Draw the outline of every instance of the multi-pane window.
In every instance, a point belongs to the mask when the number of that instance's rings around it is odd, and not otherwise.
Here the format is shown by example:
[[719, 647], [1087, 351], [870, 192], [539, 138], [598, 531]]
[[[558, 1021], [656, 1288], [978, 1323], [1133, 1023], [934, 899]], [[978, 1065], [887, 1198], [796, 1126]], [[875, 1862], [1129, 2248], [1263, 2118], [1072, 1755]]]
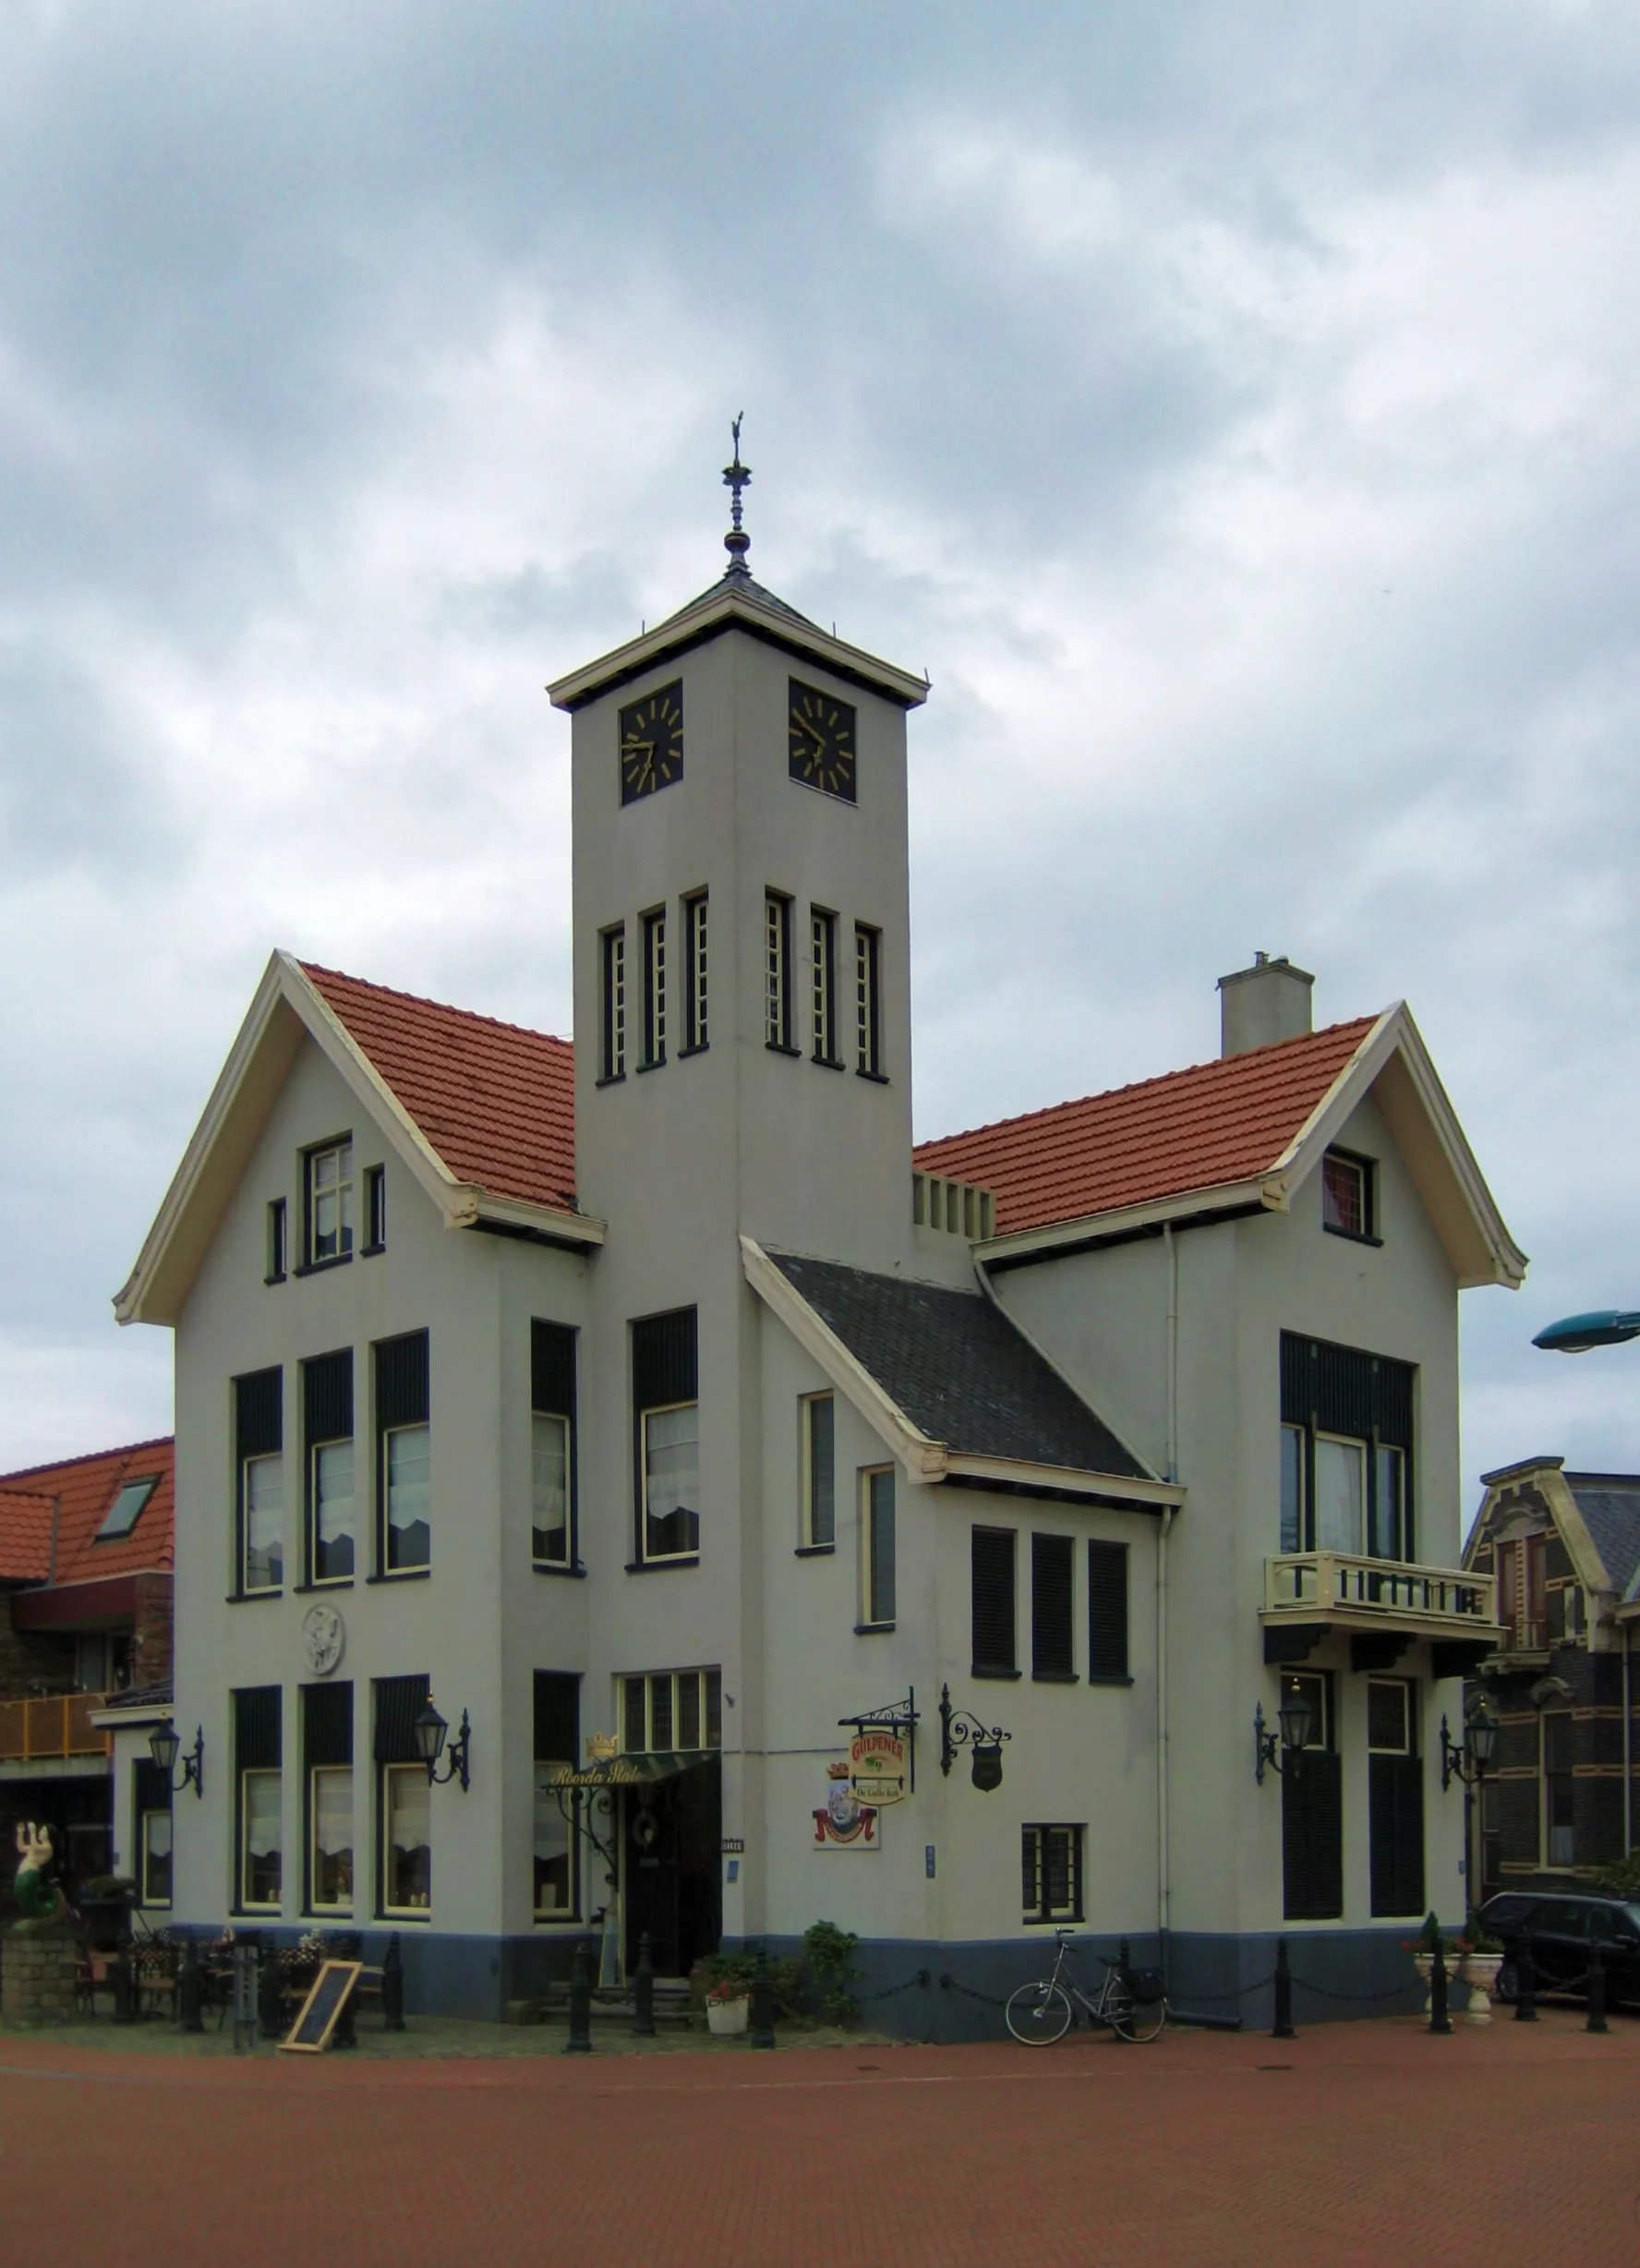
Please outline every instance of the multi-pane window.
[[721, 1677], [718, 1668], [658, 1671], [623, 1677], [618, 1681], [621, 1749], [627, 1754], [715, 1750], [721, 1746]]
[[415, 1723], [430, 1698], [429, 1680], [424, 1673], [376, 1680], [374, 1689], [375, 1724], [373, 1755], [377, 1768], [378, 1903], [383, 1914], [426, 1919], [431, 1904], [431, 1802], [428, 1767], [417, 1757]]
[[1323, 1226], [1336, 1233], [1366, 1239], [1374, 1235], [1372, 1162], [1341, 1152], [1329, 1150], [1323, 1156], [1321, 1173]]
[[1570, 1710], [1545, 1710], [1541, 1717], [1542, 1819], [1544, 1823], [1543, 1864], [1556, 1868], [1569, 1868], [1575, 1864], [1575, 1838], [1574, 1724]]
[[811, 983], [812, 1058], [820, 1063], [832, 1066], [838, 1061], [836, 1022], [836, 914], [817, 907], [811, 909]]
[[708, 897], [703, 890], [683, 900], [685, 926], [685, 1053], [705, 1049], [709, 1041], [708, 989], [709, 970]]
[[282, 1690], [277, 1686], [235, 1690], [233, 1695], [234, 1746], [237, 1783], [237, 1906], [246, 1911], [279, 1911], [283, 1886]]
[[601, 1008], [601, 1078], [606, 1080], [623, 1079], [626, 1070], [627, 1024], [625, 930], [621, 923], [601, 932], [600, 942]]
[[570, 1327], [535, 1318], [531, 1333], [531, 1501], [532, 1558], [537, 1566], [566, 1569], [573, 1564], [573, 1509], [576, 1370], [576, 1333]]
[[379, 1343], [375, 1347], [380, 1572], [394, 1574], [429, 1566], [431, 1513], [428, 1338], [426, 1331]]
[[579, 1675], [537, 1670], [534, 1678], [534, 1753], [533, 1852], [534, 1911], [537, 1921], [571, 1920], [579, 1913], [579, 1844], [581, 1795], [556, 1790], [550, 1777], [555, 1767], [576, 1764], [579, 1753]]
[[1013, 1677], [1017, 1672], [1016, 1531], [976, 1526], [971, 1534], [971, 1671], [976, 1676]]
[[1280, 1547], [1284, 1551], [1320, 1550], [1410, 1562], [1415, 1550], [1412, 1492], [1415, 1369], [1403, 1362], [1284, 1333], [1281, 1339]]
[[789, 897], [768, 890], [765, 899], [764, 974], [766, 1044], [771, 1048], [791, 1052], [790, 945], [791, 902]]
[[133, 1768], [133, 1811], [137, 1831], [139, 1902], [145, 1907], [168, 1906], [172, 1900], [173, 1852], [172, 1791], [169, 1775], [147, 1758], [138, 1762]]
[[643, 1563], [694, 1558], [700, 1548], [700, 1445], [695, 1309], [686, 1309], [637, 1321], [631, 1327], [638, 1488], [638, 1557]]
[[1129, 1678], [1128, 1629], [1128, 1545], [1095, 1539], [1088, 1543], [1088, 1634], [1090, 1682], [1126, 1683]]
[[855, 934], [855, 970], [857, 1069], [863, 1077], [882, 1078], [881, 1040], [881, 933], [874, 928], [857, 923]]
[[283, 1571], [283, 1371], [275, 1368], [239, 1377], [233, 1381], [236, 1464], [237, 1587], [244, 1592], [262, 1592], [281, 1587]]
[[368, 1254], [376, 1254], [385, 1249], [386, 1210], [385, 1205], [386, 1170], [383, 1164], [368, 1167], [365, 1176], [365, 1208], [366, 1243], [362, 1250]]
[[801, 1402], [802, 1475], [802, 1546], [813, 1550], [831, 1549], [835, 1542], [835, 1399], [829, 1393], [804, 1396]]
[[265, 1238], [265, 1281], [270, 1285], [283, 1282], [287, 1272], [287, 1200], [282, 1197], [270, 1201], [267, 1207]]
[[1082, 1867], [1084, 1828], [1079, 1825], [1027, 1825], [1021, 1829], [1022, 1918], [1028, 1924], [1079, 1922], [1083, 1918]]
[[1416, 1685], [1403, 1679], [1369, 1679], [1367, 1685], [1369, 1768], [1369, 1872], [1370, 1907], [1374, 1917], [1422, 1913], [1425, 1906], [1423, 1769], [1417, 1749]]
[[643, 965], [644, 1044], [643, 1068], [653, 1068], [665, 1063], [667, 1051], [667, 921], [664, 908], [644, 914], [642, 925], [644, 960]]
[[309, 1360], [302, 1366], [304, 1424], [308, 1455], [308, 1580], [324, 1583], [350, 1580], [356, 1572], [356, 1472], [353, 1412], [353, 1359], [351, 1348]]
[[865, 1470], [861, 1475], [861, 1552], [862, 1626], [867, 1628], [887, 1628], [896, 1622], [896, 1477], [893, 1466]]
[[344, 1138], [306, 1152], [308, 1263], [313, 1265], [349, 1257], [354, 1246], [354, 1188], [351, 1139]]
[[303, 1759], [307, 1774], [308, 1863], [307, 1900], [308, 1910], [330, 1912], [352, 1911], [355, 1892], [355, 1838], [353, 1753], [353, 1685], [348, 1682], [303, 1686]]

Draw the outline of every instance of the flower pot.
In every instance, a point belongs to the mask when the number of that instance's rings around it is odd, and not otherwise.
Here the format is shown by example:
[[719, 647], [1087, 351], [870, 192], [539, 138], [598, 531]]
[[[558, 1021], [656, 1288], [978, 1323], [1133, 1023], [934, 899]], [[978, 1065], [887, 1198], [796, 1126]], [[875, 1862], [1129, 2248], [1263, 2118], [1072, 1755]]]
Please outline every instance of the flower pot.
[[730, 2000], [708, 1999], [706, 2006], [708, 2027], [711, 2035], [722, 2037], [743, 2035], [748, 2027], [749, 1997], [742, 1996]]
[[1432, 2011], [1432, 1997], [1431, 1984], [1433, 1965], [1433, 1954], [1420, 1950], [1413, 1955], [1416, 1968], [1425, 1990], [1424, 2015], [1429, 2016]]
[[1503, 1960], [1503, 1954], [1470, 1952], [1465, 1955], [1462, 1964], [1462, 1975], [1470, 1991], [1465, 2013], [1466, 2021], [1472, 2024], [1489, 2024], [1491, 2021], [1489, 2003], [1496, 1993], [1498, 1974]]

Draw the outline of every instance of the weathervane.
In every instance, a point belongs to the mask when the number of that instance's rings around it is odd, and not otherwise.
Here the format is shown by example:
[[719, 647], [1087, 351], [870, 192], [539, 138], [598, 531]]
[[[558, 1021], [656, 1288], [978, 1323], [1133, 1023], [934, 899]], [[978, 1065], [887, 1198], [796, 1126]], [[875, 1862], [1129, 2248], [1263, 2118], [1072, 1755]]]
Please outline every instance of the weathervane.
[[752, 480], [752, 472], [741, 464], [739, 452], [741, 429], [743, 416], [742, 411], [732, 421], [731, 428], [734, 449], [733, 463], [723, 471], [723, 482], [732, 490], [731, 530], [724, 537], [725, 548], [730, 553], [730, 562], [725, 573], [731, 575], [747, 575], [745, 555], [750, 546], [751, 537], [742, 531], [742, 491]]

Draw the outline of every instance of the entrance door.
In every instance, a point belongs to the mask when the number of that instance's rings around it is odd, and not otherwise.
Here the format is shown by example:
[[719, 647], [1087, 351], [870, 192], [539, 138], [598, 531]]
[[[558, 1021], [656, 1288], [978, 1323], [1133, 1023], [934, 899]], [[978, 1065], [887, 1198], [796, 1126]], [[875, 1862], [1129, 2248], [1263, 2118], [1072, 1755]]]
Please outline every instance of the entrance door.
[[721, 1933], [720, 1858], [720, 1763], [714, 1757], [697, 1767], [644, 1789], [624, 1791], [623, 1858], [625, 1965], [629, 1976], [637, 1968], [642, 1936], [650, 1936], [653, 1965], [657, 1975], [684, 1976], [701, 1956], [717, 1949]]

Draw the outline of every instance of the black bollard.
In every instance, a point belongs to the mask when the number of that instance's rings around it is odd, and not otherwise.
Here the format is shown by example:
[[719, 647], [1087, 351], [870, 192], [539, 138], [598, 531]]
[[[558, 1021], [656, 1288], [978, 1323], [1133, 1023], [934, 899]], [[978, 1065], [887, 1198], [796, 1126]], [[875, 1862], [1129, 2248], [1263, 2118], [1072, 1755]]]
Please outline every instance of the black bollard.
[[199, 1961], [197, 1943], [190, 1931], [186, 1935], [183, 1957], [177, 1983], [177, 2001], [181, 2030], [184, 2033], [196, 2034], [203, 2033], [203, 1973]]
[[1520, 1941], [1516, 1962], [1517, 1988], [1515, 2021], [1521, 2022], [1536, 2022], [1538, 2019], [1536, 1992], [1537, 1984], [1536, 1972], [1528, 1940], [1523, 1937]]
[[1598, 1941], [1591, 1945], [1590, 1960], [1587, 1983], [1587, 2013], [1586, 2029], [1588, 2033], [1605, 2034], [1609, 2030], [1606, 2014], [1606, 1981], [1602, 1950]]
[[640, 2038], [655, 2037], [656, 2033], [654, 2016], [654, 1976], [651, 1938], [648, 1933], [641, 1935], [639, 1957], [633, 1981], [634, 2015], [631, 2035]]
[[750, 1997], [750, 2048], [774, 2050], [776, 2044], [773, 2028], [774, 1998], [766, 1949], [760, 1946]]
[[257, 1995], [259, 2028], [263, 2040], [276, 2044], [284, 2036], [283, 2006], [278, 1947], [265, 1938], [257, 1949], [258, 1972]]
[[1442, 1941], [1438, 1936], [1434, 1939], [1430, 1983], [1431, 2013], [1428, 2029], [1431, 2034], [1452, 2035], [1453, 2027], [1448, 2010], [1448, 1982]]
[[592, 1985], [590, 1961], [586, 1939], [577, 1940], [573, 1955], [569, 1995], [569, 2034], [563, 2052], [567, 2054], [591, 2053], [590, 2022]]
[[109, 1976], [113, 1990], [113, 2021], [117, 2023], [132, 2023], [135, 2020], [135, 2011], [132, 1972], [128, 1948], [121, 1947], [110, 1964]]
[[384, 2030], [390, 2033], [403, 2033], [404, 2029], [404, 1981], [399, 1934], [392, 1932], [382, 1965], [381, 1997]]
[[1296, 2036], [1292, 2017], [1292, 1980], [1290, 1972], [1288, 1941], [1284, 1937], [1278, 1940], [1274, 1978], [1274, 2014], [1272, 2037], [1285, 2040]]

